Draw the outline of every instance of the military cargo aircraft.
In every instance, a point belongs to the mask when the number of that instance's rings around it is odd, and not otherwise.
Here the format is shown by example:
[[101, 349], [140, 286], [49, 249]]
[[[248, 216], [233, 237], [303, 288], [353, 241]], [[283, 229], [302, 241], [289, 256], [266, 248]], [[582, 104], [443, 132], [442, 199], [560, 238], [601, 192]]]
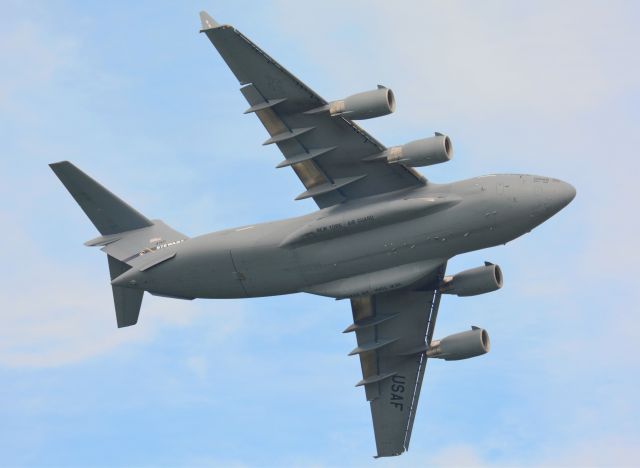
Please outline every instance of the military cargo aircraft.
[[143, 293], [172, 298], [244, 298], [305, 292], [350, 301], [354, 321], [343, 332], [353, 332], [358, 343], [349, 355], [359, 355], [362, 371], [361, 385], [370, 405], [378, 457], [399, 455], [408, 449], [427, 359], [461, 360], [488, 353], [490, 344], [487, 331], [477, 327], [435, 341], [433, 336], [441, 295], [473, 296], [497, 290], [504, 284], [500, 266], [489, 263], [452, 275], [445, 274], [447, 260], [459, 254], [504, 244], [530, 231], [569, 204], [576, 192], [570, 184], [553, 178], [518, 174], [492, 175], [446, 184], [430, 183], [413, 168], [447, 162], [452, 156], [451, 138], [440, 133], [399, 146], [386, 148], [353, 121], [383, 116], [395, 110], [394, 92], [384, 86], [328, 103], [232, 26], [220, 25], [205, 12], [200, 13], [203, 30], [241, 84], [240, 91], [249, 103], [245, 113], [255, 113], [270, 135], [263, 145], [275, 144], [285, 157], [276, 168], [290, 167], [305, 187], [295, 200], [312, 198], [320, 209], [304, 216], [235, 228], [190, 238], [159, 221], [147, 218], [67, 161], [51, 164], [53, 170], [101, 234], [85, 245], [98, 246], [107, 254], [118, 328], [137, 324]]

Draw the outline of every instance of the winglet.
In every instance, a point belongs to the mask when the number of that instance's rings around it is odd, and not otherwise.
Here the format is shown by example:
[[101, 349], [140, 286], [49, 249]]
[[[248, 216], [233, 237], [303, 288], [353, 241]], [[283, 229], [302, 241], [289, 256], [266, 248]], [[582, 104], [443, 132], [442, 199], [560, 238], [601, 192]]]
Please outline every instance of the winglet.
[[202, 11], [198, 14], [200, 15], [202, 29], [200, 30], [203, 31], [220, 27], [220, 24], [213, 19], [206, 11]]

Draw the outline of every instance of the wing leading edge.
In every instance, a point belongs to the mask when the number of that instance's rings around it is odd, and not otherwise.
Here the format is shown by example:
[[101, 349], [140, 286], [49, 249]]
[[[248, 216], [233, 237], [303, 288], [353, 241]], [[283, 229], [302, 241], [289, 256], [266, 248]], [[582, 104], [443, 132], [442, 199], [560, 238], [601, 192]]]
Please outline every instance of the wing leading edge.
[[309, 112], [326, 105], [326, 101], [284, 68], [232, 26], [220, 25], [207, 14], [201, 12], [202, 29], [219, 52], [242, 86], [241, 91], [250, 106], [244, 113], [255, 113], [270, 135], [264, 144], [276, 144], [286, 158], [277, 167], [291, 166], [306, 188], [296, 199], [313, 198], [321, 209], [352, 198], [357, 198], [420, 186], [425, 183], [425, 179], [412, 169], [399, 164], [389, 165], [363, 160], [386, 150], [384, 146], [353, 122], [341, 116], [332, 117], [327, 113]]
[[[255, 113], [270, 135], [263, 145], [276, 144], [285, 157], [277, 168], [290, 166], [302, 182], [306, 190], [295, 199], [313, 198], [321, 209], [351, 199], [422, 186], [427, 182], [418, 172], [401, 164], [392, 165], [373, 163], [374, 157], [387, 148], [353, 122], [341, 116], [332, 117], [326, 113], [310, 112], [328, 104], [325, 100], [289, 72], [233, 27], [219, 24], [206, 13], [201, 12], [202, 32], [206, 34], [241, 84], [241, 91], [250, 106], [244, 113]], [[354, 323], [344, 331], [355, 331], [358, 345], [351, 353], [360, 355], [363, 377], [357, 386], [364, 386], [367, 399], [370, 403], [377, 448], [377, 457], [399, 455], [408, 448], [426, 364], [425, 352], [431, 340], [440, 300], [437, 284], [444, 274], [446, 264], [442, 264], [424, 283], [427, 287], [414, 291], [404, 289], [351, 300]]]
[[358, 346], [351, 353], [360, 355], [363, 379], [355, 385], [365, 387], [366, 398], [370, 403], [378, 457], [399, 455], [408, 449], [427, 360], [425, 352], [432, 339], [441, 296], [436, 286], [443, 275], [447, 264], [442, 264], [424, 290], [402, 290], [351, 299], [354, 322], [344, 332], [356, 332]]

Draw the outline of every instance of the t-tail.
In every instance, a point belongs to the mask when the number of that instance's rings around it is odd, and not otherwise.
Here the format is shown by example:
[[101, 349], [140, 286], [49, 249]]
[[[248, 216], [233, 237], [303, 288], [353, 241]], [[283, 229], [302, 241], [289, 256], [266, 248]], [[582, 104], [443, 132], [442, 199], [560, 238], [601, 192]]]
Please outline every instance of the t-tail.
[[[49, 165], [100, 233], [101, 236], [86, 242], [86, 246], [100, 246], [107, 255], [110, 277], [112, 281], [132, 268], [131, 262], [146, 254], [151, 253], [164, 243], [184, 241], [188, 237], [174, 230], [159, 220], [150, 220], [108, 190], [68, 161], [63, 161]], [[112, 285], [118, 328], [137, 324], [144, 290]]]

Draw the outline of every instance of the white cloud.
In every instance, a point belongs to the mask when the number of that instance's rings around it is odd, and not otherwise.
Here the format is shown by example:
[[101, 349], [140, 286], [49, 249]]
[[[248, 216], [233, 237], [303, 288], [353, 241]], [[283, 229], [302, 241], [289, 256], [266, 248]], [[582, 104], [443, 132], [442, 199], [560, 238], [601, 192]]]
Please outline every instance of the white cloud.
[[640, 450], [636, 440], [631, 440], [624, 436], [608, 437], [582, 441], [581, 443], [567, 447], [556, 454], [546, 459], [541, 464], [548, 466], [566, 466], [581, 467], [590, 466], [631, 467], [637, 466], [640, 455]]
[[594, 467], [598, 466], [617, 467], [636, 467], [640, 449], [634, 441], [624, 437], [618, 438], [597, 438], [586, 440], [574, 445], [567, 445], [552, 453], [542, 452], [526, 458], [517, 458], [507, 457], [496, 459], [488, 456], [486, 448], [464, 444], [447, 446], [434, 453], [428, 454], [420, 454], [417, 458], [422, 460], [423, 466], [444, 467], [466, 467], [499, 466], [511, 467], [526, 466], [557, 467]]
[[[280, 27], [299, 39], [298, 47], [315, 74], [306, 77], [312, 86], [330, 82], [331, 99], [379, 82], [392, 86], [399, 100], [396, 116], [365, 123], [375, 135], [420, 137], [417, 131], [456, 129], [464, 138], [453, 142], [462, 149], [447, 167], [422, 170], [426, 175], [471, 176], [478, 172], [539, 172], [563, 178], [577, 186], [577, 199], [547, 225], [505, 248], [507, 285], [508, 300], [490, 302], [491, 307], [505, 307], [514, 317], [496, 321], [494, 332], [509, 349], [493, 364], [509, 374], [507, 396], [523, 401], [520, 408], [507, 407], [511, 414], [498, 416], [489, 435], [470, 442], [460, 435], [461, 443], [420, 458], [428, 465], [449, 466], [517, 465], [570, 466], [598, 465], [628, 466], [637, 461], [638, 451], [632, 439], [638, 433], [637, 416], [639, 409], [633, 391], [640, 362], [634, 349], [640, 323], [635, 310], [640, 299], [637, 283], [640, 261], [636, 238], [640, 223], [636, 213], [638, 158], [637, 112], [631, 110], [638, 97], [640, 62], [629, 50], [638, 40], [636, 18], [629, 3], [539, 2], [529, 5], [500, 2], [378, 2], [359, 3], [325, 2], [314, 11], [315, 22], [323, 25], [323, 34], [307, 34], [306, 7], [286, 4], [274, 15]], [[549, 440], [538, 429], [511, 418], [527, 415], [528, 405], [540, 405], [539, 412], [554, 425], [548, 428]], [[526, 439], [543, 453], [530, 459], [514, 459]]]
[[[48, 367], [76, 363], [112, 352], [124, 346], [148, 341], [164, 326], [190, 326], [203, 310], [197, 303], [156, 298], [146, 294], [143, 300], [140, 322], [136, 326], [120, 329], [116, 327], [106, 256], [97, 250], [91, 253], [100, 259], [90, 264], [81, 253], [82, 244], [73, 245], [84, 232], [93, 234], [90, 224], [66, 194], [45, 163], [55, 159], [65, 159], [79, 153], [92, 155], [100, 161], [99, 151], [118, 144], [110, 134], [114, 129], [94, 115], [94, 106], [109, 103], [114, 90], [122, 88], [121, 78], [110, 73], [82, 42], [82, 26], [77, 30], [59, 30], [51, 22], [56, 18], [42, 5], [34, 5], [27, 13], [18, 2], [8, 6], [0, 37], [0, 60], [8, 72], [0, 75], [0, 110], [6, 133], [3, 137], [1, 157], [6, 167], [0, 176], [0, 212], [3, 222], [3, 238], [9, 247], [2, 252], [3, 264], [12, 266], [3, 273], [0, 285], [0, 365], [10, 367]], [[212, 332], [212, 338], [219, 340], [242, 325], [242, 313], [230, 302], [223, 308], [233, 312], [231, 319], [223, 312], [215, 316], [221, 322]], [[72, 256], [60, 255], [58, 240], [66, 238], [72, 242]], [[73, 211], [78, 224], [59, 222], [66, 210]], [[60, 198], [48, 206], [48, 187], [54, 187]], [[77, 227], [76, 235], [68, 235]]]
[[[30, 89], [36, 89], [49, 83], [59, 71], [69, 65], [75, 56], [76, 46], [75, 42], [63, 36], [44, 37], [41, 27], [32, 20], [22, 20], [11, 24], [1, 33], [2, 41], [0, 41], [0, 58], [6, 69], [12, 72], [0, 74], [0, 109], [7, 112], [11, 99], [15, 93]], [[19, 107], [12, 106], [11, 113], [19, 112]]]
[[[605, 119], [587, 122], [585, 117], [617, 109], [608, 105], [638, 82], [637, 58], [622, 46], [634, 43], [630, 18], [622, 4], [558, 3], [537, 4], [523, 15], [523, 5], [447, 2], [411, 4], [325, 2], [314, 12], [316, 30], [309, 33], [309, 5], [287, 3], [271, 13], [281, 19], [280, 30], [315, 68], [314, 75], [303, 76], [313, 87], [330, 82], [329, 88], [356, 92], [379, 81], [394, 86], [400, 102], [397, 116], [369, 124], [390, 134], [452, 123], [474, 135], [481, 155], [461, 153], [445, 170], [478, 165], [474, 158], [492, 158], [499, 168], [519, 160], [539, 169], [568, 174], [578, 187], [578, 199], [558, 217], [572, 216], [573, 225], [554, 224], [557, 236], [579, 237], [580, 245], [553, 244], [546, 234], [534, 231], [536, 250], [531, 243], [510, 245], [513, 268], [522, 273], [522, 283], [508, 282], [515, 309], [519, 301], [535, 302], [544, 294], [548, 308], [537, 315], [502, 321], [501, 328], [527, 340], [520, 351], [536, 368], [519, 382], [524, 370], [506, 380], [512, 396], [530, 395], [533, 379], [548, 383], [548, 393], [531, 399], [550, 405], [549, 412], [565, 407], [557, 426], [548, 428], [558, 441], [531, 441], [544, 451], [530, 460], [515, 459], [510, 432], [522, 427], [522, 421], [501, 418], [488, 438], [468, 445], [459, 443], [419, 458], [437, 466], [477, 466], [500, 463], [490, 452], [498, 446], [508, 465], [630, 465], [639, 455], [634, 442], [618, 434], [638, 434], [632, 420], [639, 410], [632, 402], [630, 382], [618, 376], [636, 372], [637, 316], [632, 313], [639, 296], [634, 284], [639, 263], [635, 239], [639, 220], [630, 204], [636, 200], [637, 145], [636, 123], [613, 113]], [[194, 325], [203, 314], [199, 303], [145, 297], [139, 326], [116, 330], [105, 255], [95, 250], [96, 263], [87, 262], [87, 257], [65, 260], [46, 251], [54, 244], [36, 236], [26, 224], [46, 193], [31, 175], [17, 180], [5, 175], [3, 224], [16, 227], [3, 232], [4, 240], [12, 249], [2, 254], [5, 267], [1, 289], [0, 365], [12, 367], [50, 367], [80, 362], [153, 339], [160, 331]], [[202, 382], [213, 380], [215, 364], [237, 369], [250, 359], [265, 382], [276, 374], [282, 388], [293, 387], [302, 375], [319, 389], [327, 388], [327, 371], [334, 381], [358, 366], [331, 352], [304, 355], [322, 366], [308, 368], [298, 361], [291, 376], [289, 361], [274, 362], [272, 356], [246, 351], [219, 356], [222, 347], [208, 346], [247, 332], [274, 340], [286, 340], [311, 327], [321, 329], [322, 311], [290, 316], [285, 324], [259, 316], [249, 322], [238, 302], [217, 302], [203, 343], [187, 349], [179, 362]], [[42, 92], [58, 73], [85, 67], [78, 60], [78, 42], [63, 36], [46, 34], [28, 21], [9, 29], [0, 49], [0, 58], [17, 72], [1, 79], [0, 107], [17, 112], [15, 94], [33, 87]], [[173, 209], [220, 219], [238, 216], [237, 200], [221, 207], [207, 202]], [[34, 136], [23, 141], [33, 153], [52, 142]], [[577, 445], [572, 434], [582, 427], [601, 428]], [[412, 452], [391, 462], [410, 465], [419, 444], [414, 440]], [[94, 89], [79, 100], [81, 109], [100, 97]], [[520, 128], [512, 134], [493, 133], [516, 120]], [[68, 143], [63, 137], [54, 143], [56, 154], [70, 150]], [[610, 288], [630, 284], [630, 289], [609, 298]], [[84, 248], [69, 236], [66, 253]], [[47, 230], [58, 230], [61, 237], [71, 227], [48, 225]], [[563, 390], [581, 386], [586, 388], [576, 397]], [[347, 305], [326, 303], [326, 308], [342, 308], [348, 322]], [[159, 141], [151, 141], [146, 151], [162, 150]], [[133, 160], [131, 150], [117, 157]], [[370, 437], [368, 425], [357, 436]], [[60, 210], [77, 210], [70, 201]], [[508, 159], [507, 151], [525, 156]], [[217, 464], [216, 460], [201, 459], [202, 464]], [[16, 198], [17, 189], [32, 186]], [[541, 333], [540, 324], [546, 324], [549, 334]], [[27, 116], [46, 120], [50, 114]], [[267, 50], [278, 60], [281, 51]], [[296, 66], [282, 61], [297, 75]], [[192, 180], [192, 171], [182, 176]]]
[[473, 467], [486, 466], [487, 464], [477, 452], [474, 447], [463, 445], [455, 445], [446, 447], [439, 451], [439, 452], [427, 457], [425, 464], [426, 466], [443, 467]]
[[330, 82], [330, 89], [341, 96], [380, 81], [393, 87], [399, 102], [396, 115], [363, 123], [375, 135], [394, 144], [402, 142], [401, 138], [416, 138], [437, 130], [452, 132], [457, 157], [445, 166], [420, 170], [428, 176], [443, 175], [448, 179], [471, 176], [480, 173], [510, 171], [544, 173], [563, 178], [577, 186], [578, 197], [560, 217], [573, 216], [569, 236], [581, 239], [582, 272], [596, 264], [611, 263], [628, 278], [636, 275], [640, 261], [634, 235], [640, 228], [640, 219], [634, 215], [635, 179], [640, 164], [635, 156], [640, 142], [632, 109], [640, 80], [640, 61], [629, 49], [637, 40], [635, 7], [627, 2], [609, 2], [605, 8], [598, 2], [538, 2], [534, 5], [510, 4], [506, 2], [363, 2], [349, 3], [329, 1], [314, 9], [314, 18], [322, 25], [323, 34], [307, 34], [308, 7], [284, 2], [274, 14], [278, 26], [297, 39], [301, 62], [312, 64], [313, 75], [307, 77], [312, 86]]
[[205, 379], [208, 373], [208, 363], [207, 359], [203, 356], [191, 356], [186, 359], [186, 364], [187, 368], [191, 371], [201, 380]]
[[363, 2], [328, 1], [315, 8], [314, 17], [322, 27], [322, 34], [306, 34], [308, 7], [284, 2], [279, 12], [274, 13], [280, 26], [302, 41], [305, 49], [325, 75], [313, 78], [320, 83], [329, 80], [345, 89], [372, 80], [392, 78], [400, 90], [398, 111], [409, 118], [447, 116], [484, 118], [511, 112], [521, 116], [523, 110], [554, 118], [584, 111], [620, 90], [635, 86], [640, 70], [637, 59], [629, 57], [624, 48], [636, 29], [626, 3], [613, 3], [604, 8], [598, 2], [538, 2], [534, 7], [498, 2]]

